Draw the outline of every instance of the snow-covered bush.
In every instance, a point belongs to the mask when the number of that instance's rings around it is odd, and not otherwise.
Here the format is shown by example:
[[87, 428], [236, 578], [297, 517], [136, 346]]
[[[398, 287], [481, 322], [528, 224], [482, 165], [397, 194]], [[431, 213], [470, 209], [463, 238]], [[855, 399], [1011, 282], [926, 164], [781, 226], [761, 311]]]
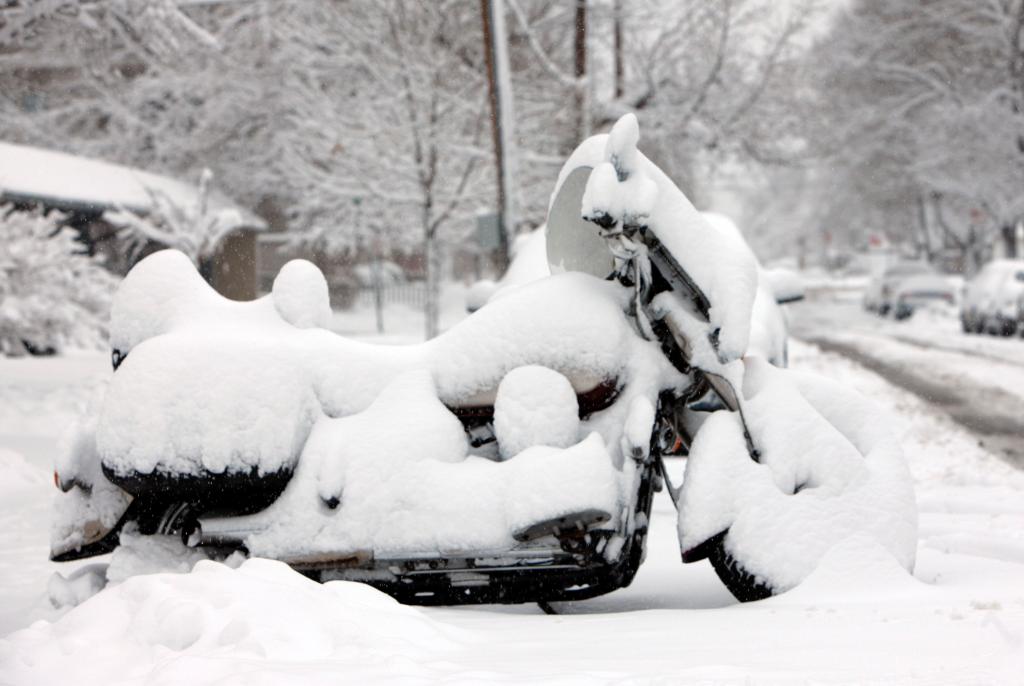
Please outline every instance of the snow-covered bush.
[[19, 212], [0, 209], [0, 348], [0, 353], [7, 355], [55, 351], [66, 345], [98, 346], [103, 340], [115, 278], [105, 270], [99, 260], [86, 254], [71, 228], [62, 226], [63, 215], [59, 213]]
[[211, 258], [227, 236], [244, 225], [244, 219], [236, 209], [215, 206], [210, 200], [212, 173], [209, 169], [203, 169], [194, 197], [178, 197], [159, 188], [147, 187], [151, 208], [149, 212], [143, 215], [127, 209], [111, 210], [104, 213], [104, 219], [118, 227], [136, 255], [151, 242], [182, 251], [197, 265]]

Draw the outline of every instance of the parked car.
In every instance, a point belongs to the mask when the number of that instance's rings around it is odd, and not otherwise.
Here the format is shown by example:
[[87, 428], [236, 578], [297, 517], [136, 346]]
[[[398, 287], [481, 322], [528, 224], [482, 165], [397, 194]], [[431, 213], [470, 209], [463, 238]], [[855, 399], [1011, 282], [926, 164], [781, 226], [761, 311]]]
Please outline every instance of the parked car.
[[955, 307], [959, 289], [950, 278], [937, 274], [922, 274], [904, 279], [895, 286], [890, 307], [895, 319], [901, 320], [911, 317], [918, 308], [934, 305]]
[[934, 275], [935, 271], [928, 264], [917, 262], [899, 262], [889, 267], [869, 283], [864, 296], [863, 305], [866, 310], [877, 313], [881, 316], [885, 316], [893, 309], [893, 298], [897, 287], [901, 281], [913, 276], [926, 275]]
[[1019, 301], [1024, 294], [1024, 260], [994, 260], [984, 266], [980, 272], [967, 284], [960, 314], [962, 327], [965, 332], [1000, 334], [1006, 336], [1014, 335], [1021, 326]]
[[1017, 308], [1017, 321], [1018, 323], [1017, 330], [1021, 337], [1024, 337], [1024, 293], [1022, 293], [1018, 299]]

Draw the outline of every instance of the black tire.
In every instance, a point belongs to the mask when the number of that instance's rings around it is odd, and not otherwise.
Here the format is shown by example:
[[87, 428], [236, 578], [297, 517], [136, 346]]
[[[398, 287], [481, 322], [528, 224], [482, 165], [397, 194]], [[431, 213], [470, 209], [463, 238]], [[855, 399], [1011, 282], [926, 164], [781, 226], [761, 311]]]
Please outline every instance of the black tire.
[[725, 548], [725, 537], [709, 550], [709, 559], [719, 578], [737, 600], [741, 602], [748, 602], [765, 599], [774, 595], [773, 588], [759, 581], [757, 577], [747, 571], [742, 564], [728, 553]]
[[726, 548], [726, 540], [729, 533], [727, 529], [692, 549], [684, 552], [683, 559], [685, 563], [694, 562], [707, 557], [718, 577], [734, 597], [741, 602], [748, 602], [765, 599], [775, 594], [773, 588], [759, 580], [756, 576], [745, 569], [741, 562], [731, 555]]

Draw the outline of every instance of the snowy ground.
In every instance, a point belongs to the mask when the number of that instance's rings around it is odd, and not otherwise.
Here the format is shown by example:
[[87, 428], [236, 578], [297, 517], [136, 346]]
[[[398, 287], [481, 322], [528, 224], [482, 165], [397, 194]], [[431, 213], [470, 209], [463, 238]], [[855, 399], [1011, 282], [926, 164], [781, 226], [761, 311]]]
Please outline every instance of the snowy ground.
[[860, 306], [858, 294], [822, 294], [792, 308], [793, 334], [830, 351], [841, 353], [878, 373], [893, 383], [919, 395], [954, 418], [993, 451], [1024, 469], [1024, 339], [962, 333], [955, 309], [917, 312], [910, 320], [899, 322], [865, 312]]
[[[238, 570], [204, 562], [193, 573], [140, 576], [108, 589], [68, 614], [49, 608], [45, 583], [57, 566], [46, 561], [51, 462], [58, 438], [110, 364], [105, 354], [78, 353], [48, 360], [0, 360], [0, 637], [0, 684], [76, 683], [334, 683], [338, 681], [591, 683], [595, 682], [800, 683], [1018, 683], [1024, 667], [1024, 474], [1011, 461], [979, 444], [979, 434], [951, 415], [949, 403], [933, 403], [839, 354], [793, 340], [791, 366], [817, 371], [851, 384], [891, 411], [898, 423], [916, 482], [922, 529], [914, 579], [861, 551], [838, 550], [804, 586], [775, 599], [741, 606], [734, 602], [706, 563], [682, 566], [675, 540], [674, 513], [664, 493], [656, 500], [647, 560], [632, 587], [598, 599], [559, 607], [562, 616], [546, 616], [533, 606], [423, 609], [401, 607], [368, 588], [339, 582], [318, 586], [273, 563], [249, 562]], [[939, 351], [921, 347], [932, 342], [961, 346], [953, 335], [907, 343], [878, 323], [860, 319], [835, 304], [810, 303], [794, 313], [794, 330], [829, 347], [828, 337], [851, 336], [855, 352], [884, 350], [891, 365], [907, 345], [901, 365], [927, 359], [929, 374], [948, 374], [954, 387], [995, 388], [1020, 398], [1010, 377], [1017, 341], [966, 342], [986, 350]], [[334, 326], [355, 335], [373, 331], [372, 313], [338, 315]], [[423, 320], [404, 320], [387, 342], [414, 339]], [[452, 297], [448, 316], [457, 317], [457, 298]]]

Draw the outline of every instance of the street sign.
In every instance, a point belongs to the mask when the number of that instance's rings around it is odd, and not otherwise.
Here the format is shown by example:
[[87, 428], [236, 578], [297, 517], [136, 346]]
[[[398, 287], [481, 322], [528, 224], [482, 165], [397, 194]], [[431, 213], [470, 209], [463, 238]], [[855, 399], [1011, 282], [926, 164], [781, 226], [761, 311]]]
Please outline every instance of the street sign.
[[499, 215], [495, 213], [477, 215], [477, 239], [480, 249], [485, 252], [497, 250], [501, 246], [500, 237], [500, 232], [501, 228]]

